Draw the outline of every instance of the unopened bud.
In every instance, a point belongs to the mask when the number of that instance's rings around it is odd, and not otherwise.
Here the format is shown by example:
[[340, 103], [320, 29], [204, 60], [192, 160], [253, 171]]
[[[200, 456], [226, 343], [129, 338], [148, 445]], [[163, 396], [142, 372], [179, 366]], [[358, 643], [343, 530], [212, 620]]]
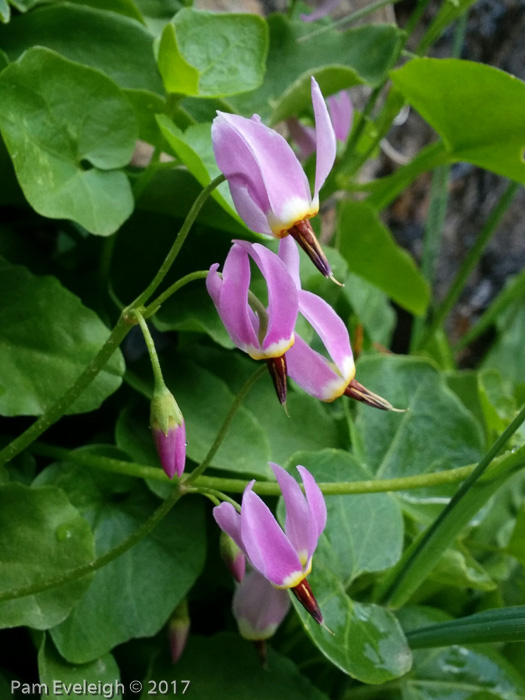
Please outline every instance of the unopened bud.
[[185, 648], [190, 629], [191, 623], [186, 598], [176, 608], [169, 623], [169, 637], [172, 661], [175, 663], [179, 660]]
[[179, 478], [184, 470], [186, 455], [186, 435], [184, 418], [171, 392], [165, 386], [160, 390], [155, 392], [151, 402], [150, 423], [157, 451], [162, 467], [170, 479], [176, 474]]
[[246, 564], [246, 560], [244, 554], [231, 537], [222, 530], [219, 542], [221, 557], [235, 580], [239, 583], [243, 580], [245, 574]]

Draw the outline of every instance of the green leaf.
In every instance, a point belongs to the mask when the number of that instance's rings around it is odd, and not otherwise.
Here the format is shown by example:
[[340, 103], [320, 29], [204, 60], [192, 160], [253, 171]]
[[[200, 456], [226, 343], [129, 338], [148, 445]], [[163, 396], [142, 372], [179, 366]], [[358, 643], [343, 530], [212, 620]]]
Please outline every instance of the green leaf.
[[[204, 563], [206, 543], [202, 502], [195, 499], [183, 499], [164, 519], [160, 526], [131, 549], [98, 570], [88, 590], [67, 620], [52, 630], [52, 638], [62, 656], [73, 663], [85, 663], [95, 660], [116, 645], [132, 638], [155, 635], [166, 622], [175, 607], [187, 593], [200, 573]], [[65, 490], [93, 528], [97, 557], [116, 546], [140, 527], [161, 503], [142, 485], [131, 479], [102, 472], [89, 472], [83, 467], [68, 461], [51, 466], [39, 476], [38, 483], [51, 482]], [[96, 454], [101, 451], [101, 447], [89, 449]]]
[[[269, 646], [267, 669], [260, 661], [251, 643], [241, 638], [238, 634], [222, 633], [209, 637], [191, 635], [181, 660], [174, 665], [166, 658], [162, 657], [155, 661], [150, 677], [152, 681], [145, 685], [140, 700], [150, 700], [151, 682], [167, 681], [174, 697], [185, 693], [194, 700], [225, 700], [233, 698], [237, 700], [251, 700], [255, 697], [259, 700], [328, 700], [326, 696], [311, 683], [286, 656], [279, 654]], [[203, 660], [205, 660], [205, 673], [203, 673]]]
[[428, 284], [408, 253], [396, 244], [389, 229], [381, 222], [377, 213], [367, 203], [349, 201], [340, 206], [338, 214], [338, 246], [349, 267], [350, 271], [366, 279], [387, 294], [402, 307], [417, 315], [423, 315], [429, 303], [430, 293]]
[[69, 3], [76, 4], [102, 10], [106, 12], [112, 12], [130, 18], [134, 19], [143, 24], [144, 24], [144, 19], [141, 13], [138, 9], [133, 0], [67, 0]]
[[395, 87], [400, 90], [407, 100], [440, 135], [448, 149], [450, 160], [468, 162], [525, 184], [525, 163], [523, 157], [525, 138], [523, 127], [525, 119], [525, 84], [513, 76], [490, 66], [456, 59], [434, 59], [422, 58], [409, 61], [405, 66], [391, 73], [391, 78]]
[[[288, 417], [279, 405], [272, 382], [269, 377], [262, 377], [246, 398], [243, 405], [255, 416], [259, 425], [263, 430], [270, 447], [272, 461], [283, 464], [289, 459], [290, 455], [297, 451], [315, 451], [328, 447], [337, 448], [346, 445], [346, 437], [341, 436], [332, 413], [325, 404], [301, 391], [296, 391], [290, 385], [287, 400]], [[256, 368], [256, 363], [242, 354], [213, 349], [195, 348], [195, 360], [202, 366], [225, 382], [233, 393], [237, 393]]]
[[171, 22], [165, 26], [159, 45], [158, 64], [167, 92], [204, 97], [222, 97], [255, 89], [262, 83], [268, 46], [268, 33], [266, 22], [260, 16], [249, 14], [215, 13], [186, 8], [179, 11]]
[[401, 676], [409, 671], [412, 661], [411, 653], [401, 628], [393, 613], [383, 607], [356, 602], [346, 595], [342, 584], [335, 574], [328, 569], [316, 567], [314, 555], [314, 569], [308, 580], [322, 612], [326, 625], [333, 634], [315, 622], [294, 597], [292, 601], [307, 633], [319, 649], [330, 661], [344, 672], [365, 683], [379, 684]]
[[[40, 415], [70, 387], [106, 340], [110, 333], [94, 312], [82, 305], [79, 299], [66, 289], [53, 277], [36, 277], [23, 267], [10, 265], [0, 260], [0, 294], [3, 301], [0, 311], [0, 326], [2, 330], [2, 342], [0, 346], [0, 414], [5, 415]], [[68, 413], [80, 413], [94, 410], [119, 387], [125, 369], [122, 354], [118, 350], [94, 380], [69, 409]]]
[[474, 558], [466, 549], [451, 548], [444, 552], [436, 567], [433, 570], [429, 578], [440, 583], [458, 588], [462, 587], [476, 590], [487, 591], [495, 590], [497, 585], [487, 572]]
[[97, 71], [69, 61], [46, 49], [32, 48], [15, 63], [10, 64], [0, 75], [0, 129], [13, 162], [19, 182], [29, 202], [38, 213], [51, 218], [68, 218], [77, 222], [93, 233], [103, 235], [113, 234], [133, 211], [133, 200], [128, 179], [120, 169], [131, 159], [138, 134], [135, 113], [127, 98], [112, 81]]
[[[188, 127], [185, 132], [180, 131], [166, 115], [159, 115], [157, 120], [160, 131], [175, 154], [203, 187], [207, 186], [213, 179], [220, 175], [220, 171], [216, 163], [213, 151], [211, 137], [211, 124], [200, 124]], [[230, 193], [228, 183], [224, 182], [212, 191], [212, 196], [230, 216], [234, 218], [240, 225], [245, 226], [237, 213]]]
[[470, 8], [477, 0], [446, 0], [442, 4], [427, 30], [421, 43], [418, 48], [419, 55], [424, 55], [427, 49], [439, 39], [445, 29], [455, 20]]
[[[45, 684], [49, 691], [46, 695], [51, 700], [58, 700], [68, 694], [67, 690], [78, 684], [82, 688], [84, 683], [88, 689], [91, 683], [93, 688], [101, 689], [97, 694], [89, 692], [89, 697], [95, 700], [103, 700], [108, 697], [107, 691], [111, 688], [114, 692], [120, 679], [120, 672], [117, 664], [111, 654], [107, 654], [87, 664], [77, 665], [72, 665], [66, 662], [57, 652], [51, 640], [44, 636], [43, 640], [38, 653], [38, 664], [40, 683]], [[116, 700], [122, 700], [122, 694], [119, 692], [110, 696]], [[59, 693], [55, 694], [54, 682], [57, 682]]]
[[[414, 650], [414, 664], [412, 672], [404, 679], [402, 700], [451, 700], [522, 700], [525, 696], [525, 682], [523, 678], [502, 654], [486, 646], [478, 646], [474, 649], [454, 644], [445, 649], [435, 650]], [[448, 616], [441, 611], [430, 608], [419, 607], [401, 610], [399, 616], [409, 636], [416, 629], [436, 622], [441, 623]]]
[[488, 610], [462, 618], [414, 629], [407, 637], [412, 648], [437, 647], [461, 644], [476, 644], [488, 642], [513, 642], [525, 640], [525, 606], [515, 606], [511, 607]]
[[133, 89], [127, 89], [123, 92], [127, 97], [133, 106], [138, 123], [140, 139], [147, 142], [164, 151], [167, 149], [166, 143], [161, 134], [157, 123], [156, 116], [164, 113], [167, 109], [167, 104], [165, 99], [154, 93], [149, 91]]
[[[314, 558], [314, 568], [328, 569], [341, 580], [345, 589], [362, 573], [381, 571], [393, 566], [400, 557], [403, 543], [403, 520], [399, 506], [391, 496], [386, 494], [332, 495], [325, 497], [328, 514], [326, 529], [320, 539]], [[297, 478], [296, 465], [303, 465], [312, 473], [318, 483], [329, 483], [367, 480], [370, 476], [354, 457], [343, 451], [326, 449], [318, 452], [299, 452], [290, 457], [286, 469]]]
[[467, 465], [475, 462], [480, 458], [483, 447], [482, 433], [476, 420], [446, 385], [443, 376], [428, 362], [417, 358], [389, 356], [362, 357], [357, 366], [356, 379], [369, 389], [391, 401], [395, 407], [408, 408], [405, 413], [399, 414], [381, 412], [360, 404], [355, 422], [356, 444], [356, 454], [378, 478], [391, 478], [407, 476]]
[[164, 94], [162, 82], [157, 69], [153, 53], [153, 37], [141, 23], [121, 15], [80, 5], [61, 2], [40, 8], [36, 11], [14, 18], [8, 27], [0, 28], [0, 44], [12, 60], [16, 60], [25, 51], [37, 45], [51, 49], [71, 60], [97, 69], [105, 73], [123, 88], [141, 89]]
[[334, 30], [325, 34], [320, 38], [302, 40], [303, 36], [311, 33], [311, 26], [301, 21], [290, 21], [281, 14], [274, 14], [267, 19], [270, 32], [270, 47], [264, 84], [256, 91], [230, 100], [237, 110], [250, 116], [254, 111], [273, 124], [311, 106], [310, 87], [310, 78], [313, 74], [318, 80], [325, 96], [351, 86], [363, 83], [373, 86], [380, 84], [396, 58], [399, 50], [402, 33], [392, 25], [372, 25], [355, 28], [342, 32]]
[[[53, 487], [31, 488], [21, 484], [12, 483], [0, 485], [0, 588], [2, 592], [39, 583], [65, 574], [76, 567], [86, 564], [94, 558], [93, 537], [89, 526], [61, 489]], [[84, 577], [44, 592], [0, 602], [0, 627], [30, 626], [36, 629], [48, 629], [64, 620], [89, 586], [90, 576]]]

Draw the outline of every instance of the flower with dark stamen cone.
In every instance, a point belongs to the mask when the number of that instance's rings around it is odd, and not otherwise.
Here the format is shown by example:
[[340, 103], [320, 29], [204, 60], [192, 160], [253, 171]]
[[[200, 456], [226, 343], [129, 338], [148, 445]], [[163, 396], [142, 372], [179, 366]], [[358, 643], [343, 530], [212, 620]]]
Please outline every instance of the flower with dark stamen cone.
[[179, 478], [184, 471], [186, 455], [186, 435], [184, 419], [175, 399], [166, 386], [162, 384], [161, 388], [155, 389], [151, 403], [150, 418], [150, 424], [158, 454], [162, 467], [170, 479], [176, 474]]
[[180, 658], [186, 646], [191, 624], [187, 601], [185, 598], [176, 608], [169, 622], [169, 635], [172, 663], [176, 663]]
[[[206, 279], [206, 286], [224, 326], [235, 345], [256, 360], [266, 360], [279, 400], [284, 405], [286, 401], [286, 362], [284, 355], [295, 341], [294, 329], [298, 311], [297, 291], [294, 281], [287, 272], [285, 265], [277, 255], [259, 244], [252, 244], [245, 241], [234, 241], [223, 266], [222, 276], [218, 271], [219, 264], [212, 265]], [[250, 258], [254, 261], [262, 274], [267, 286], [268, 305], [264, 305], [249, 289], [251, 279]]]
[[240, 514], [230, 503], [224, 502], [213, 510], [216, 522], [237, 544], [245, 554], [252, 567], [275, 587], [279, 589], [291, 589], [316, 622], [323, 625], [323, 618], [306, 579], [312, 568], [312, 558], [319, 538], [326, 524], [326, 505], [322, 494], [312, 475], [302, 466], [297, 467], [303, 481], [304, 495], [298, 482], [279, 465], [271, 463], [271, 467], [280, 486], [286, 508], [286, 518], [284, 531], [262, 499], [253, 492], [254, 481], [250, 482], [244, 491]]
[[319, 212], [319, 192], [330, 172], [336, 156], [336, 137], [325, 102], [317, 82], [311, 77], [311, 92], [316, 128], [316, 166], [313, 196], [306, 174], [291, 147], [280, 134], [263, 124], [257, 114], [250, 119], [236, 115], [219, 112], [212, 125], [212, 139], [215, 157], [221, 171], [227, 179], [232, 197], [239, 215], [251, 230], [281, 239], [290, 233], [304, 249], [324, 276], [334, 279], [328, 262], [309, 224], [309, 219]]

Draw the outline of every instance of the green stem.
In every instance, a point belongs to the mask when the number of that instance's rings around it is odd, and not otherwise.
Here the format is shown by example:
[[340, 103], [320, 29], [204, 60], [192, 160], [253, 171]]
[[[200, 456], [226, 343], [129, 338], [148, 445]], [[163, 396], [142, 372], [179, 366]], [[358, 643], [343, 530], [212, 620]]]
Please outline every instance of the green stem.
[[[481, 477], [512, 436], [525, 420], [525, 404], [518, 414], [496, 441], [469, 476], [463, 482], [447, 505], [418, 541], [399, 569], [395, 573], [394, 579], [386, 584], [382, 587], [381, 594], [382, 599], [392, 603], [397, 593], [401, 588], [405, 580], [409, 580], [411, 572], [426, 552], [439, 531], [446, 526], [447, 522], [455, 512], [463, 499], [469, 492], [472, 487]], [[504, 456], [500, 463], [513, 465], [514, 457], [518, 460], [523, 460], [521, 451]], [[397, 595], [398, 600], [403, 596]]]
[[426, 330], [417, 347], [423, 348], [430, 340], [438, 328], [442, 326], [458, 299], [470, 275], [477, 264], [485, 248], [496, 231], [501, 220], [511, 204], [520, 186], [520, 183], [512, 182], [508, 186], [499, 201], [490, 214], [474, 244], [468, 253], [449, 290], [445, 298], [436, 312], [431, 323]]
[[176, 488], [168, 497], [141, 526], [118, 545], [99, 557], [88, 563], [71, 569], [65, 573], [42, 582], [0, 592], [0, 601], [10, 600], [40, 593], [66, 584], [90, 574], [101, 568], [126, 552], [152, 532], [158, 523], [166, 516], [182, 495], [182, 491]]
[[34, 423], [24, 432], [0, 451], [0, 464], [7, 463], [24, 450], [54, 423], [61, 418], [75, 401], [91, 383], [105, 365], [130, 330], [130, 325], [122, 315], [99, 352], [91, 361], [70, 388]]
[[148, 164], [139, 176], [138, 176], [133, 185], [133, 193], [135, 201], [138, 200], [155, 175], [157, 171], [161, 153], [159, 149], [155, 148]]
[[133, 313], [137, 319], [141, 328], [151, 362], [154, 378], [156, 391], [161, 391], [165, 385], [156, 348], [148, 326], [141, 312], [136, 308]]
[[226, 179], [224, 175], [220, 175], [211, 182], [198, 196], [192, 206], [169, 252], [154, 278], [148, 286], [127, 309], [130, 310], [145, 305], [150, 298], [161, 284], [179, 253], [190, 231], [190, 230], [202, 207], [214, 189], [220, 185]]
[[[400, 478], [329, 483], [319, 483], [320, 488], [325, 495], [339, 495], [394, 492], [461, 482], [477, 468], [475, 464], [442, 471]], [[97, 455], [75, 451], [71, 452], [63, 448], [36, 443], [31, 447], [33, 453], [64, 461], [71, 460], [87, 467], [100, 469], [114, 473], [144, 479], [151, 479], [167, 483], [171, 483], [165, 473], [159, 468]], [[248, 482], [242, 479], [200, 476], [191, 485], [197, 489], [208, 488], [221, 492], [242, 493]], [[254, 491], [260, 495], [275, 496], [280, 495], [280, 488], [276, 482], [265, 482], [257, 481], [254, 486]], [[494, 460], [485, 477], [490, 479], [504, 457]]]
[[144, 318], [148, 318], [155, 314], [164, 302], [181, 288], [187, 284], [193, 281], [206, 278], [209, 273], [208, 269], [194, 272], [186, 275], [175, 282], [144, 309], [143, 314]]
[[409, 19], [405, 28], [406, 33], [407, 31], [407, 36], [411, 35], [416, 27], [428, 4], [429, 4], [429, 0], [419, 0], [419, 2]]
[[245, 383], [237, 395], [214, 441], [202, 463], [192, 472], [187, 476], [182, 479], [185, 486], [195, 485], [196, 479], [202, 475], [204, 471], [208, 468], [221, 445], [228, 431], [232, 421], [238, 409], [253, 386], [266, 370], [266, 366], [264, 365], [257, 369]]

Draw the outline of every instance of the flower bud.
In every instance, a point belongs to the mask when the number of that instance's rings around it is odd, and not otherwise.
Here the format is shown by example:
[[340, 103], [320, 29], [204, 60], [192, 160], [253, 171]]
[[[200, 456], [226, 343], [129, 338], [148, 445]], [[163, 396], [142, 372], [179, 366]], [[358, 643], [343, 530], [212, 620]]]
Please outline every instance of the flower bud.
[[169, 637], [172, 661], [175, 663], [179, 660], [185, 648], [190, 629], [190, 620], [187, 602], [185, 598], [176, 608], [169, 623]]
[[184, 470], [186, 454], [186, 435], [184, 418], [171, 392], [164, 385], [161, 390], [155, 391], [151, 402], [150, 423], [157, 451], [162, 467], [170, 479], [176, 474], [179, 478]]
[[245, 574], [246, 564], [246, 560], [244, 554], [231, 537], [222, 530], [219, 542], [221, 557], [235, 580], [239, 583], [243, 580]]

